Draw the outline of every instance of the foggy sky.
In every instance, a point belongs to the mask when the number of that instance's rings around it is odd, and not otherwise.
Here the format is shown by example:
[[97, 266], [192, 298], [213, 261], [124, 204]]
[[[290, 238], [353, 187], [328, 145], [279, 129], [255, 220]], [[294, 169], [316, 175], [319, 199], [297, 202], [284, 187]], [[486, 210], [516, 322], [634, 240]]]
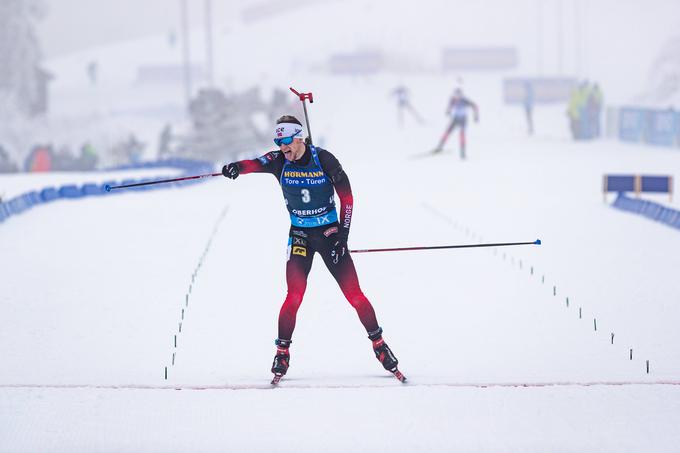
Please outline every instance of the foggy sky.
[[[647, 81], [652, 63], [665, 43], [679, 34], [680, 0], [484, 0], [474, 1], [452, 0], [422, 0], [417, 2], [402, 0], [325, 0], [348, 7], [355, 12], [359, 25], [337, 22], [333, 16], [324, 12], [324, 5], [312, 5], [318, 21], [327, 24], [325, 32], [347, 41], [348, 51], [363, 46], [382, 46], [387, 50], [412, 46], [436, 48], [460, 45], [487, 45], [518, 46], [520, 58], [520, 71], [525, 74], [550, 75], [572, 75], [602, 80], [610, 85], [630, 83], [640, 89]], [[49, 16], [40, 23], [39, 37], [47, 58], [123, 40], [180, 31], [180, 0], [47, 0]], [[254, 5], [270, 5], [273, 10], [280, 10], [282, 5], [293, 5], [296, 0], [213, 0], [215, 39], [228, 39], [227, 33], [230, 28], [244, 26], [242, 11]], [[291, 42], [305, 38], [304, 25], [295, 21], [295, 7], [269, 20], [271, 33]], [[203, 26], [203, 0], [189, 0], [189, 22], [195, 29]], [[253, 36], [244, 46], [264, 45], [261, 37]]]

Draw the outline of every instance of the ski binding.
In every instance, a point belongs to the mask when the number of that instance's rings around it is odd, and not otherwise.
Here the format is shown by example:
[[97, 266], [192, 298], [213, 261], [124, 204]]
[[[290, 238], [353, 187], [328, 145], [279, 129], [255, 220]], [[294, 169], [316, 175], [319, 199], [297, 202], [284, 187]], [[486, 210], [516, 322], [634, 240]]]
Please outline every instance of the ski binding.
[[394, 370], [390, 370], [392, 373], [400, 382], [405, 383], [407, 379], [406, 378], [396, 367]]

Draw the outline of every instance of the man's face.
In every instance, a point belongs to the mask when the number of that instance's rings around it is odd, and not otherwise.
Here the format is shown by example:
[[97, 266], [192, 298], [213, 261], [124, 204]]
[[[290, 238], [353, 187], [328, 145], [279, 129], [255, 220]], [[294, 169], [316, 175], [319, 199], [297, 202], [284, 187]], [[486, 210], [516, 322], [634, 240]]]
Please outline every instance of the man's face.
[[280, 147], [280, 151], [283, 152], [285, 158], [290, 161], [295, 161], [301, 158], [305, 151], [305, 145], [303, 139], [295, 138], [293, 142], [289, 145], [281, 144]]

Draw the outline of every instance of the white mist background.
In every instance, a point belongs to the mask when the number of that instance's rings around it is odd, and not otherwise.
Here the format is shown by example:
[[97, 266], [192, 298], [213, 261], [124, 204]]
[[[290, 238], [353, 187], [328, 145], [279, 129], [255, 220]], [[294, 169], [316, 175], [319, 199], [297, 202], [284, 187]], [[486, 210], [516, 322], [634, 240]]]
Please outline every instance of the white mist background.
[[[680, 4], [671, 0], [633, 1], [598, 0], [590, 2], [575, 0], [460, 1], [430, 0], [420, 2], [379, 0], [370, 2], [357, 0], [308, 2], [254, 2], [213, 0], [212, 5], [217, 72], [222, 81], [233, 79], [235, 73], [262, 74], [278, 82], [287, 78], [294, 69], [288, 63], [299, 62], [303, 65], [326, 59], [331, 51], [350, 51], [378, 47], [391, 51], [409, 52], [438, 64], [441, 47], [487, 45], [516, 46], [519, 50], [519, 66], [515, 72], [524, 75], [569, 75], [601, 82], [608, 103], [625, 103], [645, 88], [653, 62], [664, 43], [678, 35], [676, 18], [680, 15]], [[165, 35], [173, 30], [180, 40], [180, 2], [157, 0], [108, 2], [77, 0], [47, 0], [49, 14], [41, 24], [39, 34], [46, 56], [52, 58], [128, 39]], [[191, 40], [193, 61], [204, 62], [204, 1], [188, 1], [189, 25], [195, 33]], [[243, 9], [262, 5], [283, 13], [245, 24], [243, 20]], [[179, 40], [176, 47], [178, 64], [181, 57], [181, 44]], [[112, 68], [102, 67], [102, 75]], [[289, 13], [280, 5], [289, 5]]]
[[[393, 451], [676, 451], [680, 416], [678, 337], [680, 241], [676, 230], [608, 207], [600, 192], [601, 174], [620, 172], [678, 174], [678, 150], [606, 140], [575, 144], [569, 138], [563, 106], [536, 106], [536, 137], [526, 137], [522, 109], [502, 104], [501, 80], [504, 75], [575, 75], [601, 83], [607, 102], [626, 102], [646, 89], [647, 71], [660, 45], [673, 36], [676, 2], [582, 2], [585, 35], [579, 44], [568, 40], [573, 2], [543, 2], [543, 66], [537, 57], [535, 2], [421, 2], [349, 2], [301, 6], [288, 13], [245, 24], [239, 14], [249, 3], [215, 3], [217, 85], [231, 93], [258, 84], [264, 88], [293, 86], [316, 95], [310, 110], [313, 132], [341, 160], [353, 185], [356, 210], [349, 244], [354, 248], [543, 239], [541, 247], [354, 256], [363, 287], [411, 384], [405, 387], [381, 370], [356, 316], [317, 257], [298, 319], [290, 372], [278, 390], [266, 391], [279, 307], [285, 293], [284, 268], [288, 221], [277, 183], [270, 175], [248, 175], [231, 182], [221, 178], [190, 188], [52, 203], [11, 218], [0, 227], [3, 327], [0, 331], [0, 450], [5, 451]], [[181, 62], [181, 42], [167, 46], [167, 30], [179, 30], [178, 3], [74, 2], [50, 2], [53, 13], [43, 28], [47, 67], [54, 73], [52, 115], [42, 133], [60, 142], [136, 132], [152, 144], [165, 120], [146, 113], [152, 107], [185, 105], [182, 85], [140, 86], [134, 82], [141, 63]], [[377, 47], [419, 58], [431, 73], [345, 78], [314, 70], [330, 53]], [[440, 74], [437, 68], [441, 46], [474, 45], [518, 45], [521, 67], [506, 73]], [[480, 105], [481, 123], [469, 125], [468, 161], [457, 160], [457, 136], [451, 136], [447, 153], [427, 160], [412, 157], [432, 148], [447, 123], [442, 112], [459, 75], [466, 93]], [[2, 175], [2, 190], [9, 195], [55, 183], [98, 181], [127, 176], [120, 173], [68, 174]], [[388, 94], [398, 82], [407, 84], [428, 124], [397, 129], [395, 101]], [[193, 57], [199, 63], [204, 57], [199, 1], [191, 3]], [[557, 58], [554, 13], [559, 4], [566, 10], [563, 72]], [[101, 83], [89, 86], [84, 66], [95, 58], [100, 63]], [[653, 199], [677, 208], [679, 203], [660, 196]]]

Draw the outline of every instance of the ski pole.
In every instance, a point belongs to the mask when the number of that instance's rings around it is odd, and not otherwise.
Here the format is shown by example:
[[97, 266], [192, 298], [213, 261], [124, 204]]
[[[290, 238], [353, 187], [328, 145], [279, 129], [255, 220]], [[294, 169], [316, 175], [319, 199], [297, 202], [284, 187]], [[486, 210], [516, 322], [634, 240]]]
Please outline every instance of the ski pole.
[[359, 253], [380, 252], [403, 251], [428, 250], [439, 249], [467, 248], [482, 247], [500, 247], [505, 246], [528, 245], [541, 245], [542, 241], [539, 239], [529, 242], [494, 243], [478, 244], [449, 245], [437, 246], [428, 246], [406, 247], [391, 248], [369, 249], [350, 250], [350, 253]]
[[210, 173], [212, 174], [207, 174], [178, 178], [152, 181], [137, 183], [115, 186], [105, 185], [104, 189], [108, 192], [115, 189], [121, 189], [149, 185], [181, 181], [188, 180], [198, 179], [207, 177], [222, 176], [222, 173]]
[[310, 144], [312, 143], [312, 137], [308, 117], [305, 99], [309, 99], [309, 103], [313, 103], [313, 93], [300, 93], [293, 88], [289, 87], [290, 89], [299, 99], [302, 102], [307, 130], [308, 135]]

